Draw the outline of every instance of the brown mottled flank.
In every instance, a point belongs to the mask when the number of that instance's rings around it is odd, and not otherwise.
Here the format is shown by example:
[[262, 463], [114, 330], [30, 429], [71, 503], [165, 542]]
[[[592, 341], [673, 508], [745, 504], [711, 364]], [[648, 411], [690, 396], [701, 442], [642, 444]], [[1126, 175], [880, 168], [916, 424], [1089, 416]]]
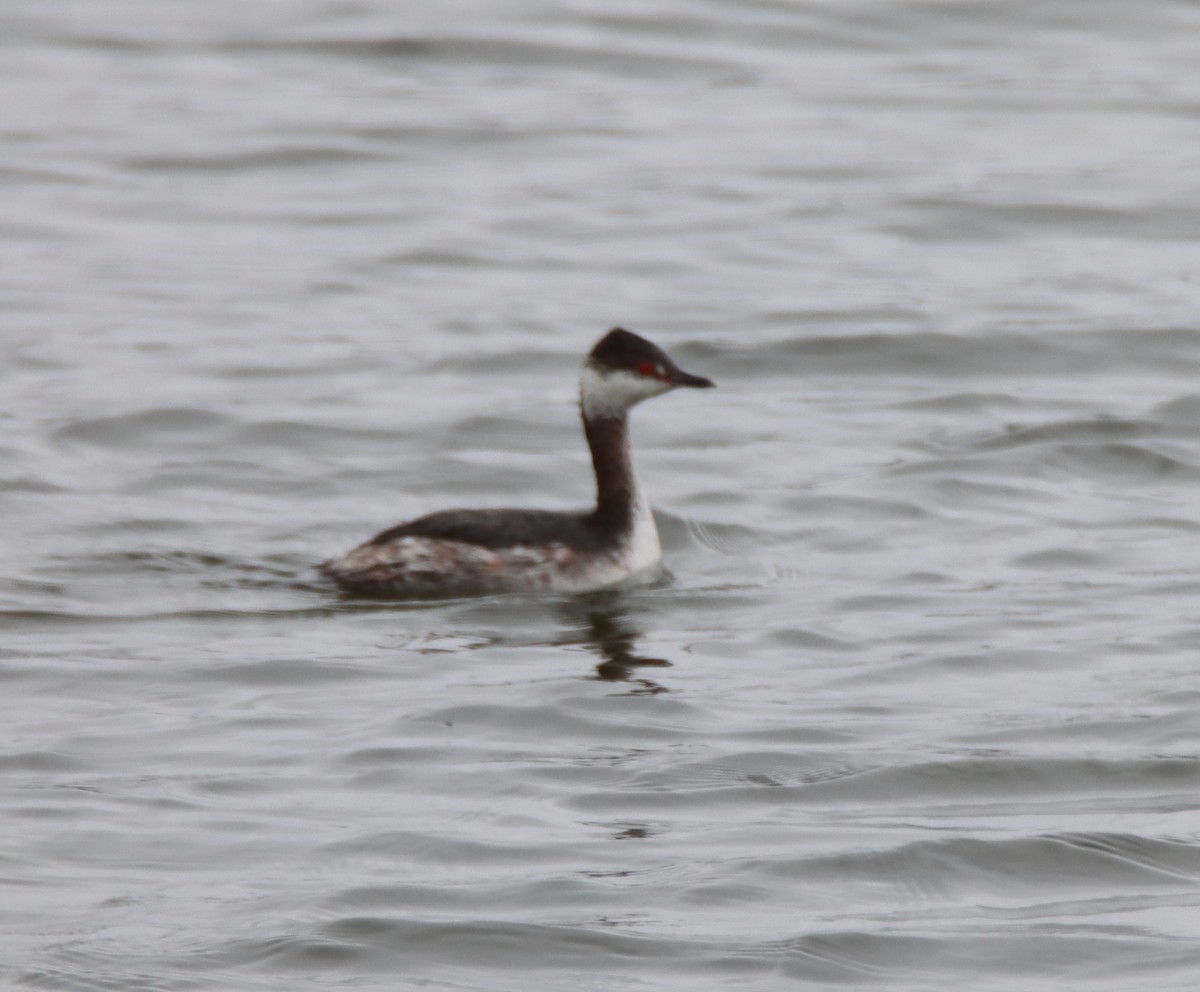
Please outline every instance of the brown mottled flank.
[[323, 565], [320, 570], [346, 588], [360, 593], [393, 594], [400, 589], [411, 595], [456, 593], [471, 594], [505, 592], [542, 591], [574, 581], [586, 586], [585, 574], [593, 571], [597, 562], [587, 562], [574, 550], [561, 543], [544, 544], [537, 547], [519, 546], [492, 549], [470, 543], [408, 535], [383, 544], [367, 543]]

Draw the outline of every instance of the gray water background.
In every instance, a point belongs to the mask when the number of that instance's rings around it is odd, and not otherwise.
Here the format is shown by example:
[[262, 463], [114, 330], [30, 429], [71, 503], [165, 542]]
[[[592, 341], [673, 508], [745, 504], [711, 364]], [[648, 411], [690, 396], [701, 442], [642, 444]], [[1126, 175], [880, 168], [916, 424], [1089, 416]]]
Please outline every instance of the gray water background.
[[[576, 989], [1195, 990], [1200, 974], [1200, 10], [1190, 2], [771, 0], [193, 3], [8, 0], [0, 10], [0, 508], [0, 978], [6, 987], [55, 990]], [[637, 464], [659, 515], [671, 578], [623, 595], [380, 604], [338, 597], [311, 566], [405, 516], [454, 505], [583, 506], [592, 488], [573, 403], [578, 362], [595, 337], [617, 322], [646, 333], [720, 389], [657, 400], [636, 412]]]

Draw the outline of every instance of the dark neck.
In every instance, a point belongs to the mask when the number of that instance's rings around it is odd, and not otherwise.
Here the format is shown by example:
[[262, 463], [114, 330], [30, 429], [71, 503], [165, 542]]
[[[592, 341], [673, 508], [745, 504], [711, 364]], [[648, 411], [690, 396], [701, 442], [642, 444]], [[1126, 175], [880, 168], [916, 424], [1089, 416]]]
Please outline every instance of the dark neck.
[[591, 451], [597, 486], [597, 502], [592, 517], [601, 526], [627, 531], [632, 527], [637, 490], [630, 454], [627, 419], [623, 415], [618, 417], [584, 418], [584, 431]]

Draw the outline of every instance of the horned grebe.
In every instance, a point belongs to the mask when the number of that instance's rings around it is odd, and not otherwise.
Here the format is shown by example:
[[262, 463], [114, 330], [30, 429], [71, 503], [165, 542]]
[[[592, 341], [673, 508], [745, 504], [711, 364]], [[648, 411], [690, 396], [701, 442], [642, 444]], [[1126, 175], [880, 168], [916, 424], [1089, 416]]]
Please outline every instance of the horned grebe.
[[320, 570], [348, 591], [400, 597], [527, 591], [583, 592], [611, 586], [655, 571], [661, 559], [661, 546], [651, 511], [635, 480], [630, 454], [627, 413], [635, 404], [680, 386], [712, 387], [711, 380], [684, 372], [656, 344], [619, 327], [606, 334], [590, 352], [580, 376], [580, 402], [583, 424], [595, 471], [597, 496], [595, 509], [580, 513], [514, 509], [451, 510], [433, 513], [386, 530], [341, 557], [324, 563]]

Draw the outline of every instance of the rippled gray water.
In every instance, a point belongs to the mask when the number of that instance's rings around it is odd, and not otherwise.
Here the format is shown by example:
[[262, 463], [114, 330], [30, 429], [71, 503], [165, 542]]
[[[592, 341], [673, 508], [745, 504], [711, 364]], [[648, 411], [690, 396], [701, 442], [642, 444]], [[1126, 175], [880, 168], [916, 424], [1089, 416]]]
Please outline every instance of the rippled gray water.
[[[14, 989], [96, 990], [867, 988], [893, 990], [1196, 989], [1200, 976], [1200, 9], [1194, 3], [653, 0], [633, 2], [179, 4], [10, 0], [0, 12], [4, 209], [0, 216], [0, 500], [6, 525], [0, 583], [0, 976]], [[635, 418], [638, 465], [658, 510], [672, 578], [619, 595], [387, 604], [339, 597], [311, 565], [403, 517], [453, 505], [584, 505], [592, 488], [572, 401], [579, 358], [615, 322], [643, 331], [721, 389], [649, 403]]]

